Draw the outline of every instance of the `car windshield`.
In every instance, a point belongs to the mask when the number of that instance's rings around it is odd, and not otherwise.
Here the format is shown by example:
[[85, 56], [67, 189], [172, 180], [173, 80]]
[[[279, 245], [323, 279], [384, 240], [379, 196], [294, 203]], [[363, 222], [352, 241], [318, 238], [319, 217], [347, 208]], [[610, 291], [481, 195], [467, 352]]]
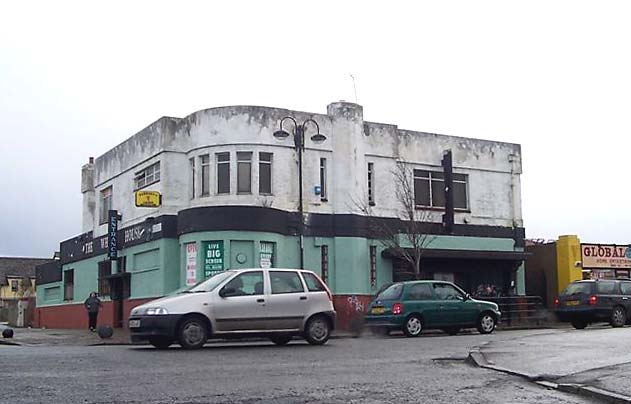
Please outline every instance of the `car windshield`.
[[591, 292], [591, 282], [576, 282], [578, 283], [573, 283], [569, 285], [568, 285], [563, 294], [566, 295], [572, 295], [581, 293], [586, 294], [592, 293]]
[[225, 272], [220, 272], [207, 279], [206, 279], [186, 290], [181, 291], [180, 293], [192, 293], [209, 292], [213, 290], [220, 284], [231, 276], [236, 272], [233, 271], [223, 271]]
[[403, 284], [399, 283], [392, 285], [384, 290], [384, 291], [377, 295], [377, 299], [384, 300], [389, 300], [398, 299], [401, 295], [403, 288]]

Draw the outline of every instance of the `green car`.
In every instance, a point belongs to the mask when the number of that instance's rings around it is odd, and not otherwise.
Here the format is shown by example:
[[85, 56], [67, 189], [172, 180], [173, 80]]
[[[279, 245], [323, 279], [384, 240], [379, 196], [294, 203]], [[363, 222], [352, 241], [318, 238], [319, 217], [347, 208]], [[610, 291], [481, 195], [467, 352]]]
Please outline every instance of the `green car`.
[[443, 281], [425, 280], [394, 283], [377, 295], [369, 305], [365, 319], [365, 325], [371, 328], [387, 332], [394, 330], [401, 330], [407, 337], [416, 337], [425, 329], [441, 329], [453, 336], [463, 328], [471, 328], [476, 327], [480, 333], [485, 334], [493, 332], [501, 316], [498, 305], [491, 302], [476, 300], [453, 283]]

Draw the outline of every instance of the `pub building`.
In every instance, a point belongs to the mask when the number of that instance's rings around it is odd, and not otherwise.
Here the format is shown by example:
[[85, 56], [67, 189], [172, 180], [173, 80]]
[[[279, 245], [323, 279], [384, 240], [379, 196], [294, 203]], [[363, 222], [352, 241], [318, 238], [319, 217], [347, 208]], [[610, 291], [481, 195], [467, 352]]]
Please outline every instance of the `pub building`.
[[[487, 283], [502, 291], [524, 294], [524, 230], [521, 209], [521, 147], [515, 144], [399, 129], [396, 125], [364, 121], [362, 105], [336, 101], [322, 114], [267, 107], [236, 106], [205, 109], [181, 118], [163, 117], [82, 167], [82, 233], [60, 243], [61, 258], [57, 266], [42, 268], [37, 275], [37, 320], [39, 326], [83, 328], [87, 320], [82, 304], [92, 290], [98, 292], [104, 304], [99, 323], [123, 326], [132, 307], [194, 284], [218, 272], [236, 268], [268, 267], [309, 269], [319, 274], [331, 288], [341, 327], [352, 317], [360, 315], [373, 295], [386, 283], [410, 278], [411, 266], [379, 240], [368, 222], [378, 220], [397, 229], [405, 228], [393, 172], [400, 166], [405, 168], [416, 211], [430, 213], [420, 227], [432, 240], [424, 246], [421, 278], [452, 280], [469, 292]], [[370, 218], [358, 202], [370, 207]]]

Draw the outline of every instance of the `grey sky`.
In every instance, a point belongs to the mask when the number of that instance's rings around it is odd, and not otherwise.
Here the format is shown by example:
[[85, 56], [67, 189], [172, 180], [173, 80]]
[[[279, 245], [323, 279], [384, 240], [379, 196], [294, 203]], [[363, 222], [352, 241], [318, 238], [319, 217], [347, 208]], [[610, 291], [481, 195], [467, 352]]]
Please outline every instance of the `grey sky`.
[[324, 113], [327, 103], [339, 100], [355, 101], [350, 72], [356, 78], [358, 99], [366, 120], [398, 124], [400, 128], [521, 143], [523, 155], [522, 198], [527, 237], [552, 239], [560, 234], [576, 233], [585, 242], [631, 243], [630, 187], [626, 186], [629, 154], [631, 71], [628, 40], [631, 36], [628, 1], [572, 1], [486, 2], [277, 2], [273, 1], [163, 2], [9, 2], [3, 3], [0, 46], [0, 255], [51, 256], [60, 241], [80, 233], [81, 209], [80, 168], [90, 156], [98, 156], [162, 116], [183, 116], [204, 108], [237, 104], [273, 106]]

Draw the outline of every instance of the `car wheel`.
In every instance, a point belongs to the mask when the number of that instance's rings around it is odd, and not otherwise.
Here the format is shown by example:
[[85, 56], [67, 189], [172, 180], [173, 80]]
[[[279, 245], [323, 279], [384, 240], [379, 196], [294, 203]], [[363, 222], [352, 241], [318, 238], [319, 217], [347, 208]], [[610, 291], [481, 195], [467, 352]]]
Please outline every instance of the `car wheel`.
[[449, 335], [456, 335], [459, 333], [460, 329], [458, 328], [444, 328], [446, 329], [441, 330]]
[[492, 314], [488, 313], [484, 313], [478, 318], [477, 330], [482, 334], [489, 334], [493, 332], [495, 328], [496, 322], [495, 318]]
[[161, 350], [168, 349], [170, 345], [174, 342], [170, 339], [161, 337], [156, 337], [154, 338], [149, 339], [150, 344], [154, 346], [156, 348]]
[[420, 335], [423, 329], [423, 323], [421, 318], [417, 315], [412, 315], [407, 318], [404, 324], [403, 329], [404, 334], [408, 337], [416, 337]]
[[624, 308], [619, 306], [617, 306], [613, 308], [613, 309], [611, 317], [611, 323], [612, 327], [623, 327], [626, 321], [626, 314]]
[[180, 345], [185, 349], [200, 349], [205, 343], [208, 336], [208, 331], [206, 325], [202, 319], [198, 317], [190, 317], [183, 322], [179, 328], [178, 336]]
[[331, 326], [329, 322], [325, 317], [321, 316], [317, 316], [310, 319], [307, 323], [305, 329], [305, 334], [304, 336], [308, 343], [312, 345], [321, 345], [325, 344], [328, 340], [330, 336], [331, 330]]
[[280, 346], [288, 344], [291, 341], [292, 337], [291, 335], [275, 335], [270, 337], [270, 340], [275, 344]]
[[582, 329], [586, 328], [587, 324], [587, 321], [583, 320], [575, 319], [571, 321], [572, 326], [576, 329]]

